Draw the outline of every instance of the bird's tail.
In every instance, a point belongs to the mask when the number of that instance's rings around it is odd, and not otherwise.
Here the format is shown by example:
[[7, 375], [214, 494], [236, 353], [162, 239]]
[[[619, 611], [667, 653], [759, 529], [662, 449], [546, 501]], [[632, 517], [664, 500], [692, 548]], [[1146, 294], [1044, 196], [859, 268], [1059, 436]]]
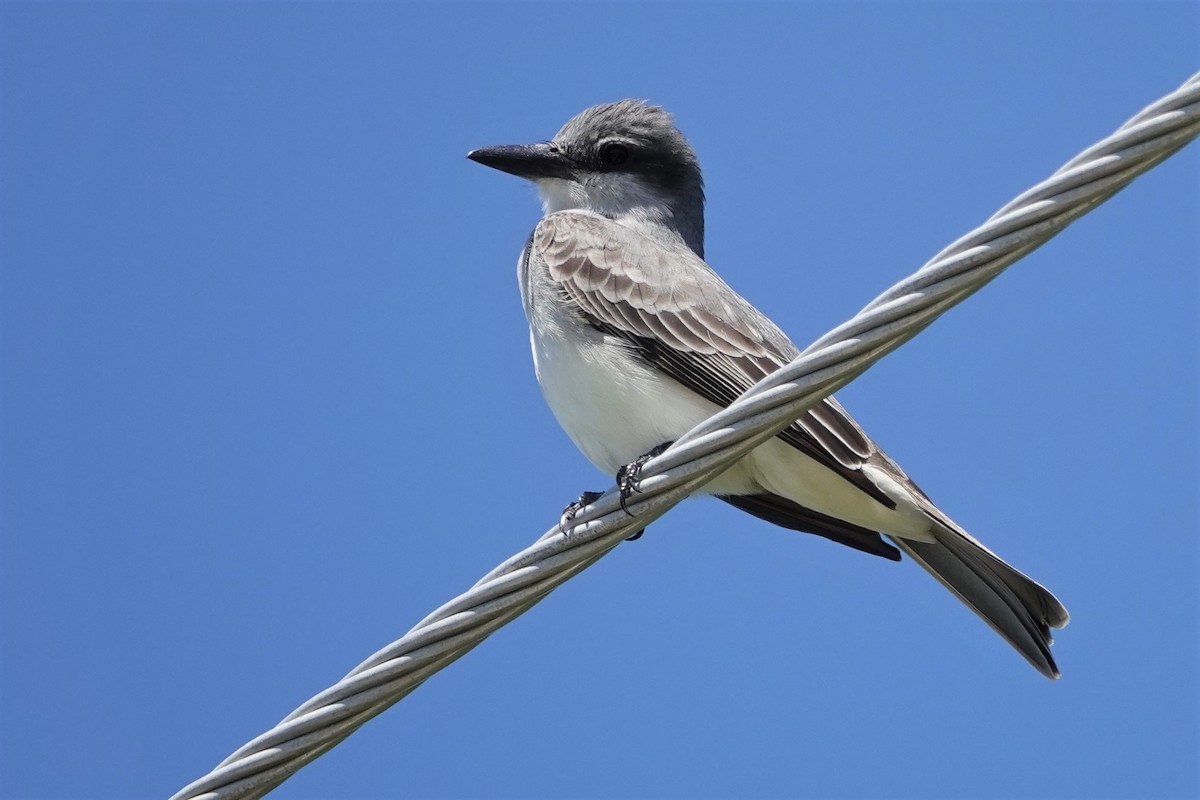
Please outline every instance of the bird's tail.
[[922, 542], [890, 537], [894, 543], [956, 595], [1022, 654], [1031, 664], [1048, 677], [1056, 679], [1060, 674], [1050, 651], [1050, 628], [1063, 628], [1070, 619], [1067, 610], [1049, 591], [1005, 562], [947, 518], [941, 516], [933, 527], [934, 542]]

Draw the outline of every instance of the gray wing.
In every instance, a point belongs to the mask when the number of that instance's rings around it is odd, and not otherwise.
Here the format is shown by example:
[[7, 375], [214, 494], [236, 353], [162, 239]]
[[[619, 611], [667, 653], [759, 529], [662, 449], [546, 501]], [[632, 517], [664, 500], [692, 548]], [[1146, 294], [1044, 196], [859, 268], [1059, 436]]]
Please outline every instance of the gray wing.
[[[546, 217], [536, 228], [529, 246], [545, 264], [550, 277], [591, 326], [628, 340], [642, 356], [687, 387], [720, 406], [726, 406], [757, 381], [789, 362], [799, 351], [779, 329], [719, 278], [701, 259], [685, 247], [663, 245], [613, 221], [592, 214], [563, 212]], [[893, 509], [896, 505], [861, 471], [864, 464], [886, 458], [834, 399], [826, 399], [782, 432], [780, 438], [836, 473], [877, 501]]]

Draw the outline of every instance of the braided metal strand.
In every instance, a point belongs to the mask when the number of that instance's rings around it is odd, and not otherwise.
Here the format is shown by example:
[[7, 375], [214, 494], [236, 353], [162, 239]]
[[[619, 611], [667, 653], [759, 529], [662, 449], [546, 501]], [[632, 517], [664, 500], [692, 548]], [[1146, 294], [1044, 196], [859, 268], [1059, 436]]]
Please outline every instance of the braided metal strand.
[[566, 536], [555, 525], [532, 545], [489, 572], [469, 590], [436, 610], [401, 638], [368, 658], [339, 682], [302, 705], [271, 730], [242, 746], [207, 775], [179, 791], [172, 800], [260, 797], [419, 686], [425, 679], [461, 656], [575, 574], [588, 567], [637, 529], [643, 528], [758, 445], [772, 437], [821, 399], [849, 382], [884, 355], [916, 335], [950, 307], [974, 293], [1002, 271], [1200, 134], [1200, 78], [1198, 74], [998, 211], [980, 227], [948, 246], [916, 273], [879, 296], [852, 319], [820, 338], [792, 363], [765, 378], [729, 406], [688, 433], [643, 467], [641, 489], [628, 503], [636, 518], [621, 513], [615, 488], [581, 511]]

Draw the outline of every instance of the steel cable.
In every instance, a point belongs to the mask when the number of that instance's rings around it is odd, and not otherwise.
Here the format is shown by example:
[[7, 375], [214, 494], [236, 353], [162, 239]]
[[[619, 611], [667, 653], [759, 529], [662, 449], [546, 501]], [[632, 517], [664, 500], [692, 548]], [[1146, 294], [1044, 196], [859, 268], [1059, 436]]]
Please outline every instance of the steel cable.
[[942, 250], [922, 268], [872, 301], [858, 315], [819, 339], [786, 367], [774, 372], [643, 467], [640, 491], [627, 502], [634, 518], [622, 512], [615, 487], [577, 514], [566, 533], [556, 525], [529, 547], [500, 564], [468, 590], [430, 614], [405, 635], [365, 660], [336, 684], [306, 702], [270, 730], [242, 746], [209, 773], [173, 795], [173, 800], [259, 798], [419, 686], [424, 680], [465, 653], [643, 527], [761, 443], [774, 436], [813, 405], [855, 378], [876, 361], [917, 334], [945, 311], [984, 286], [1003, 269], [1036, 248], [1200, 134], [1200, 77], [1199, 73], [1171, 93], [1147, 107], [1112, 134], [1075, 157], [1046, 180], [1016, 197], [979, 227]]

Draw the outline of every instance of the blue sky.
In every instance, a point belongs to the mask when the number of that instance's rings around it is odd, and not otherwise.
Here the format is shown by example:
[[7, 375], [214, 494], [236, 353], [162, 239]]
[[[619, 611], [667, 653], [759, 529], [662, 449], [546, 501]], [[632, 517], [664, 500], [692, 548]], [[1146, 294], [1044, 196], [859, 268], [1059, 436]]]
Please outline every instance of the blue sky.
[[[532, 188], [463, 158], [471, 147], [548, 138], [580, 108], [626, 96], [649, 98], [673, 110], [707, 169], [709, 261], [803, 346], [1198, 68], [1195, 3], [891, 3], [867, 4], [5, 4], [0, 12], [2, 305], [0, 795], [11, 798], [166, 796], [206, 770], [545, 530], [574, 495], [610, 483], [576, 453], [543, 404], [532, 373], [514, 274], [515, 258], [539, 212]], [[947, 511], [1006, 558], [1053, 589], [1074, 615], [1054, 649], [1065, 677], [1047, 682], [912, 563], [894, 564], [764, 524], [708, 499], [685, 503], [286, 783], [276, 797], [1183, 798], [1197, 795], [1197, 150], [1194, 144], [1068, 230], [839, 394], [865, 427]]]

